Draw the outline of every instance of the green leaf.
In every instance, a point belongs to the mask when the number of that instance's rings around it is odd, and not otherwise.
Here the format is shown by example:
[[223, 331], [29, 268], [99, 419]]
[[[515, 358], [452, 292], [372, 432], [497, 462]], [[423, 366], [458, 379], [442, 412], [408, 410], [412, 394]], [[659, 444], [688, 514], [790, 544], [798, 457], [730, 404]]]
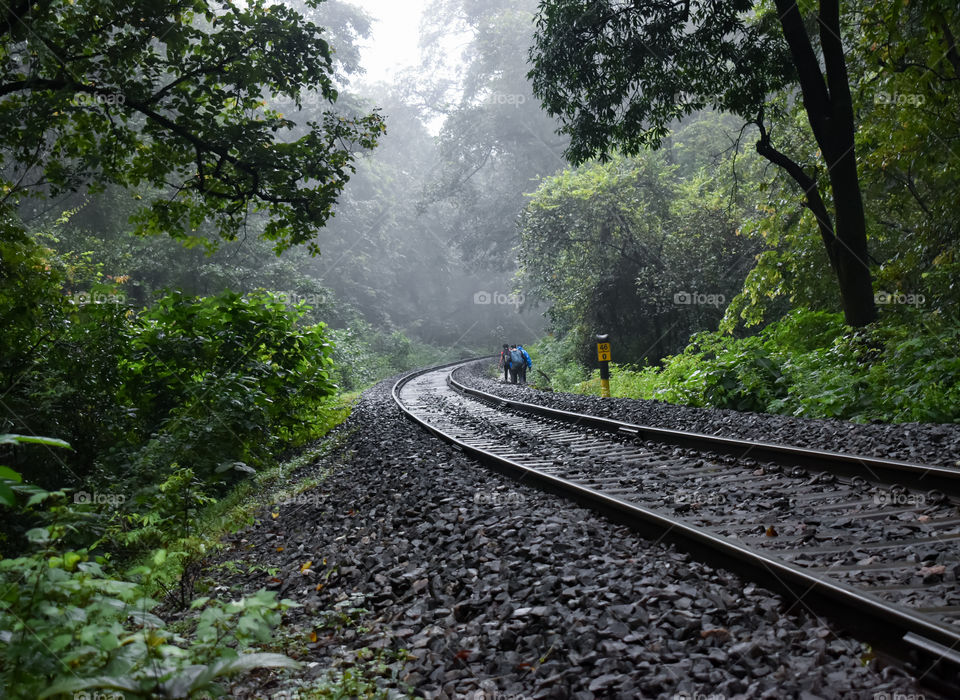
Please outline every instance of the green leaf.
[[31, 495], [26, 504], [29, 507], [41, 503], [46, 500], [54, 494], [50, 492], [40, 490], [36, 492]]
[[8, 467], [0, 465], [0, 479], [5, 479], [16, 482], [21, 483], [22, 481], [22, 477], [19, 473]]
[[0, 434], [0, 445], [7, 444], [37, 444], [68, 449], [73, 449], [66, 441], [54, 438], [34, 436], [27, 436], [15, 434]]

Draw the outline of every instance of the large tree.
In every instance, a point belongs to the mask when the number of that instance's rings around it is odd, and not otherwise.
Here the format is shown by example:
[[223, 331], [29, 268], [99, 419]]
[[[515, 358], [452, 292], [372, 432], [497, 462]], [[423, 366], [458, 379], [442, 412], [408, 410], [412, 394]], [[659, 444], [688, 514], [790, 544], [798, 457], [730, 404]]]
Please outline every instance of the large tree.
[[440, 92], [447, 69], [443, 60], [449, 53], [446, 44], [452, 27], [472, 37], [463, 55], [462, 75], [441, 105], [434, 106], [445, 117], [438, 141], [440, 168], [427, 193], [429, 202], [447, 204], [454, 215], [448, 217], [451, 235], [466, 259], [485, 269], [505, 271], [515, 268], [516, 220], [525, 203], [524, 193], [535, 189], [537, 180], [560, 170], [565, 164], [562, 156], [567, 140], [554, 135], [554, 122], [543, 111], [529, 89], [527, 55], [532, 38], [532, 22], [537, 0], [434, 0], [422, 40], [429, 58], [423, 72], [430, 76], [429, 83], [418, 88], [427, 93]]
[[[259, 210], [268, 218], [262, 234], [280, 249], [312, 241], [351, 174], [355, 151], [373, 147], [384, 126], [376, 113], [351, 119], [328, 109], [303, 126], [267, 106], [271, 99], [332, 103], [337, 99], [332, 54], [321, 28], [286, 6], [259, 0], [238, 3], [225, 0], [20, 0], [3, 6], [0, 16], [0, 152], [2, 204], [13, 205], [29, 190], [55, 194], [88, 185], [115, 184], [148, 192], [146, 204], [136, 217], [140, 231], [160, 231], [187, 238], [207, 219], [216, 220], [220, 235], [230, 240], [243, 229], [252, 211]], [[322, 0], [306, 0], [305, 5], [314, 9]]]
[[724, 302], [737, 293], [758, 249], [755, 243], [737, 234], [736, 213], [727, 209], [724, 183], [699, 172], [684, 175], [681, 167], [666, 162], [689, 145], [683, 137], [694, 136], [692, 128], [668, 151], [626, 158], [616, 153], [606, 164], [592, 162], [543, 180], [520, 219], [520, 261], [523, 292], [550, 302], [551, 329], [561, 335], [573, 335], [582, 351], [579, 361], [591, 364], [592, 337], [597, 331], [610, 332], [620, 363], [654, 362], [683, 348], [693, 332], [714, 327], [723, 313]]
[[[673, 2], [669, 0], [544, 0], [540, 5], [535, 43], [531, 51], [534, 91], [550, 113], [561, 118], [561, 131], [572, 136], [568, 156], [576, 164], [594, 156], [607, 157], [616, 148], [632, 154], [645, 147], [658, 147], [673, 121], [707, 106], [737, 115], [758, 128], [757, 152], [787, 173], [804, 192], [806, 206], [812, 212], [838, 282], [842, 307], [849, 325], [863, 326], [876, 318], [854, 138], [854, 115], [842, 39], [842, 24], [838, 0], [798, 3], [792, 0], [715, 2], [704, 0]], [[772, 97], [799, 87], [811, 131], [820, 149], [821, 161], [806, 167], [775, 146], [772, 134], [779, 112]]]

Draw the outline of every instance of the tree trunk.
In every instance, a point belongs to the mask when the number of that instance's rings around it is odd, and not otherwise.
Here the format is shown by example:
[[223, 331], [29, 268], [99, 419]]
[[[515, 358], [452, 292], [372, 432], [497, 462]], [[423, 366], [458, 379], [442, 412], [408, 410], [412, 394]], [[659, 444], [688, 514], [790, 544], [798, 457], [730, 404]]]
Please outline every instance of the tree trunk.
[[832, 255], [841, 293], [841, 300], [847, 324], [856, 327], [864, 326], [877, 319], [869, 265], [864, 210], [858, 181], [855, 157], [851, 146], [849, 153], [835, 162], [830, 172], [831, 188], [833, 192], [836, 217], [836, 236]]
[[[835, 218], [831, 225], [819, 192], [810, 191], [814, 180], [801, 171], [797, 164], [790, 162], [799, 173], [788, 171], [807, 193], [837, 278], [846, 322], [852, 326], [864, 326], [877, 318], [868, 259], [865, 217], [857, 170], [853, 108], [840, 33], [839, 0], [820, 0], [818, 21], [825, 76], [806, 30], [797, 4], [792, 0], [775, 0], [781, 25], [797, 71], [805, 108], [812, 130], [828, 168]], [[769, 145], [769, 140], [765, 139], [766, 154], [758, 143], [758, 151], [772, 160], [771, 155], [787, 159]]]

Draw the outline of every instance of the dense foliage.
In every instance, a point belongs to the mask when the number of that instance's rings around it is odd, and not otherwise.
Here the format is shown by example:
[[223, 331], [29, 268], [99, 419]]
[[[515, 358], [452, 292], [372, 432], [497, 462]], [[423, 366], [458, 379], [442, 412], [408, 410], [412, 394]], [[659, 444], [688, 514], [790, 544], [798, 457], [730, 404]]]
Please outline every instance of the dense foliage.
[[212, 478], [222, 463], [249, 462], [256, 465], [281, 446], [310, 440], [322, 420], [320, 406], [336, 389], [330, 380], [330, 348], [321, 325], [302, 326], [303, 306], [290, 308], [269, 292], [254, 292], [244, 297], [232, 292], [196, 299], [174, 292], [141, 309], [123, 303], [123, 283], [104, 284], [68, 297], [60, 292], [70, 270], [53, 253], [26, 240], [5, 249], [4, 268], [43, 280], [29, 297], [17, 277], [0, 279], [0, 315], [5, 319], [0, 376], [5, 408], [4, 432], [56, 435], [75, 446], [72, 456], [34, 463], [34, 479], [46, 487], [81, 484], [98, 469], [115, 480], [163, 481], [171, 464], [185, 459], [201, 478]]
[[204, 220], [211, 219], [222, 236], [230, 240], [243, 231], [253, 207], [268, 217], [261, 233], [280, 250], [313, 239], [350, 176], [354, 149], [372, 148], [384, 127], [376, 114], [349, 119], [331, 109], [301, 125], [266, 104], [263, 97], [292, 99], [298, 106], [308, 97], [330, 104], [337, 100], [331, 51], [321, 28], [285, 5], [263, 2], [118, 2], [114, 0], [60, 0], [41, 3], [21, 2], [6, 8], [0, 28], [0, 144], [5, 171], [2, 186], [5, 204], [40, 186], [52, 195], [82, 186], [111, 183], [148, 192], [146, 205], [136, 213], [137, 229], [190, 239]]
[[[844, 325], [841, 315], [797, 309], [751, 337], [737, 339], [718, 331], [697, 333], [682, 353], [665, 359], [660, 367], [641, 367], [611, 364], [611, 395], [658, 400], [685, 405], [774, 413], [813, 418], [834, 418], [865, 422], [880, 420], [888, 422], [960, 422], [960, 386], [954, 380], [960, 373], [960, 361], [955, 350], [960, 339], [960, 328], [935, 317], [914, 312], [898, 321], [857, 331]], [[565, 386], [573, 390], [596, 392], [597, 372], [592, 383]]]
[[[607, 157], [617, 147], [634, 154], [643, 147], [659, 147], [671, 122], [706, 107], [735, 115], [757, 129], [756, 152], [779, 169], [802, 191], [804, 206], [811, 212], [838, 284], [839, 296], [848, 324], [862, 326], [876, 318], [869, 266], [865, 220], [856, 155], [854, 110], [843, 42], [849, 18], [841, 19], [840, 3], [833, 1], [797, 3], [792, 0], [664, 3], [657, 0], [635, 2], [628, 6], [613, 1], [547, 0], [541, 2], [535, 46], [532, 51], [534, 91], [573, 139], [568, 154], [577, 164], [593, 156]], [[806, 117], [809, 130], [818, 147], [818, 168], [807, 168], [772, 138], [785, 116], [778, 99], [788, 94]]]
[[[145, 562], [118, 576], [108, 556], [93, 553], [92, 547], [74, 548], [67, 544], [67, 535], [83, 522], [82, 515], [67, 503], [65, 490], [49, 491], [24, 483], [21, 474], [0, 464], [0, 505], [25, 513], [41, 512], [48, 524], [27, 531], [28, 553], [0, 560], [0, 678], [11, 698], [62, 697], [86, 689], [121, 691], [123, 697], [193, 697], [197, 693], [223, 695], [222, 678], [257, 668], [295, 668], [298, 664], [283, 655], [271, 653], [243, 653], [251, 644], [267, 642], [283, 611], [295, 604], [265, 590], [229, 603], [203, 597], [193, 600], [192, 632], [188, 637], [166, 629], [166, 622], [153, 612], [159, 605], [149, 596], [170, 556], [166, 550], [156, 550]], [[55, 439], [2, 434], [0, 445], [69, 450], [69, 444]]]
[[758, 246], [737, 234], [737, 226], [715, 182], [689, 168], [668, 165], [661, 156], [654, 154], [633, 159], [616, 156], [606, 163], [592, 163], [545, 180], [531, 200], [520, 221], [521, 241], [519, 257], [524, 290], [552, 303], [548, 312], [555, 333], [572, 335], [581, 349], [576, 358], [587, 360], [592, 353], [590, 343], [594, 332], [608, 332], [622, 362], [661, 358], [683, 345], [692, 331], [716, 326], [728, 301], [738, 292]]
[[[543, 185], [525, 212], [520, 233], [524, 291], [551, 301], [551, 328], [561, 340], [544, 343], [546, 354], [580, 366], [556, 372], [567, 387], [592, 366], [590, 337], [597, 332], [619, 333], [599, 308], [615, 309], [625, 297], [634, 321], [622, 315], [615, 322], [630, 329], [614, 344], [614, 360], [639, 366], [673, 354], [664, 369], [629, 375], [633, 393], [695, 404], [869, 420], [956, 420], [947, 388], [958, 373], [942, 340], [955, 336], [960, 288], [956, 283], [959, 125], [954, 108], [960, 88], [959, 16], [949, 3], [835, 3], [840, 14], [831, 16], [830, 3], [801, 3], [790, 12], [803, 13], [809, 50], [834, 73], [826, 103], [803, 86], [803, 57], [792, 50], [803, 40], [771, 3], [740, 3], [758, 11], [738, 12], [738, 5], [640, 3], [615, 13], [612, 4], [561, 0], [541, 3], [532, 75], [537, 93], [571, 136], [571, 156], [580, 161], [595, 153], [610, 160], [604, 167], [589, 160], [563, 178], [574, 184], [559, 198], [557, 184]], [[801, 353], [776, 374], [786, 359], [752, 351], [770, 339], [750, 336], [793, 309], [849, 314], [835, 260], [824, 243], [823, 216], [816, 199], [828, 208], [853, 199], [835, 190], [833, 160], [817, 132], [816, 113], [839, 109], [849, 87], [856, 143], [842, 151], [857, 155], [857, 183], [864, 202], [864, 224], [873, 286], [870, 292], [880, 315], [856, 337], [831, 326], [828, 343], [838, 343], [831, 352]], [[630, 163], [616, 148], [629, 152], [656, 145], [691, 197], [665, 189], [660, 196], [706, 222], [711, 210], [722, 210], [754, 258], [746, 275], [703, 276], [710, 269], [694, 250], [681, 251], [659, 276], [646, 268], [629, 287], [623, 258], [637, 255], [623, 246], [630, 212], [648, 222], [662, 220], [628, 188], [613, 196], [597, 185], [602, 169]], [[723, 293], [722, 320], [685, 317], [691, 324], [662, 324], [651, 298], [668, 299], [669, 275], [683, 281], [682, 289]], [[720, 247], [729, 234], [724, 225], [706, 224], [700, 244], [709, 263], [736, 261]], [[593, 238], [577, 252], [570, 244], [571, 234], [585, 230], [571, 211], [588, 211]], [[596, 264], [601, 273], [580, 274], [612, 244], [619, 264]], [[569, 256], [560, 266], [539, 265], [536, 254], [561, 249]], [[640, 154], [629, 171], [642, 183], [651, 154]], [[843, 74], [831, 68], [838, 37], [844, 45]], [[683, 351], [686, 331], [711, 331], [718, 327], [724, 334], [698, 334], [688, 351]], [[794, 204], [798, 175], [809, 175], [802, 204]], [[738, 57], [731, 63], [699, 60], [735, 49]], [[728, 32], [712, 34], [709, 18], [726, 17]], [[682, 238], [690, 228], [669, 219], [669, 237]], [[657, 21], [688, 12], [690, 25]], [[877, 347], [876, 353], [859, 352], [859, 341]], [[727, 69], [737, 73], [731, 81], [714, 79]], [[740, 146], [757, 142], [755, 154]]]
[[[256, 668], [295, 666], [281, 654], [243, 652], [266, 643], [289, 603], [265, 591], [230, 602], [197, 598], [190, 574], [208, 554], [219, 527], [201, 525], [221, 498], [230, 503], [259, 474], [272, 473], [283, 454], [313, 441], [344, 416], [337, 406], [328, 329], [320, 320], [326, 289], [272, 254], [314, 240], [355, 168], [356, 153], [373, 147], [384, 130], [381, 116], [335, 103], [344, 74], [356, 69], [356, 55], [347, 50], [336, 57], [317, 23], [319, 3], [308, 0], [297, 10], [276, 3], [72, 2], [14, 3], [0, 17], [0, 282], [0, 565], [0, 675], [10, 697], [70, 696], [80, 690], [119, 691], [125, 697], [181, 697], [223, 693], [222, 678]], [[365, 29], [364, 17], [334, 2], [335, 36], [349, 42]], [[169, 630], [153, 597], [158, 593], [166, 607], [195, 609], [178, 628]]]

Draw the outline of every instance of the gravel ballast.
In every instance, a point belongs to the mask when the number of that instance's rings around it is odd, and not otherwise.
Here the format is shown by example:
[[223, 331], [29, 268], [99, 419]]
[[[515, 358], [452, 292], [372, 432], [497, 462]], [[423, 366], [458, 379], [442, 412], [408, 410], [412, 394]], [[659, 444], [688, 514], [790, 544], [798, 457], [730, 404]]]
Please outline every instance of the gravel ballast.
[[857, 424], [840, 420], [818, 420], [731, 410], [688, 407], [658, 401], [601, 397], [557, 392], [545, 392], [525, 386], [506, 384], [489, 376], [492, 361], [482, 360], [468, 365], [455, 371], [454, 377], [463, 384], [501, 397], [653, 427], [676, 429], [726, 437], [784, 444], [941, 466], [960, 467], [960, 424], [891, 423]]
[[[355, 665], [358, 650], [381, 654], [380, 685], [426, 698], [726, 698], [864, 698], [921, 691], [898, 671], [861, 663], [869, 651], [864, 644], [835, 632], [805, 608], [727, 572], [703, 565], [671, 546], [649, 541], [584, 509], [491, 472], [404, 419], [391, 400], [389, 380], [364, 393], [349, 420], [338, 429], [340, 446], [313, 469], [330, 471], [320, 486], [289, 503], [264, 510], [255, 525], [228, 539], [224, 560], [240, 558], [277, 570], [222, 579], [220, 584], [252, 591], [265, 585], [302, 605], [286, 613], [285, 635], [300, 641], [304, 684], [332, 667]], [[332, 610], [342, 611], [342, 624], [333, 624]], [[533, 390], [506, 387], [519, 395]]]

